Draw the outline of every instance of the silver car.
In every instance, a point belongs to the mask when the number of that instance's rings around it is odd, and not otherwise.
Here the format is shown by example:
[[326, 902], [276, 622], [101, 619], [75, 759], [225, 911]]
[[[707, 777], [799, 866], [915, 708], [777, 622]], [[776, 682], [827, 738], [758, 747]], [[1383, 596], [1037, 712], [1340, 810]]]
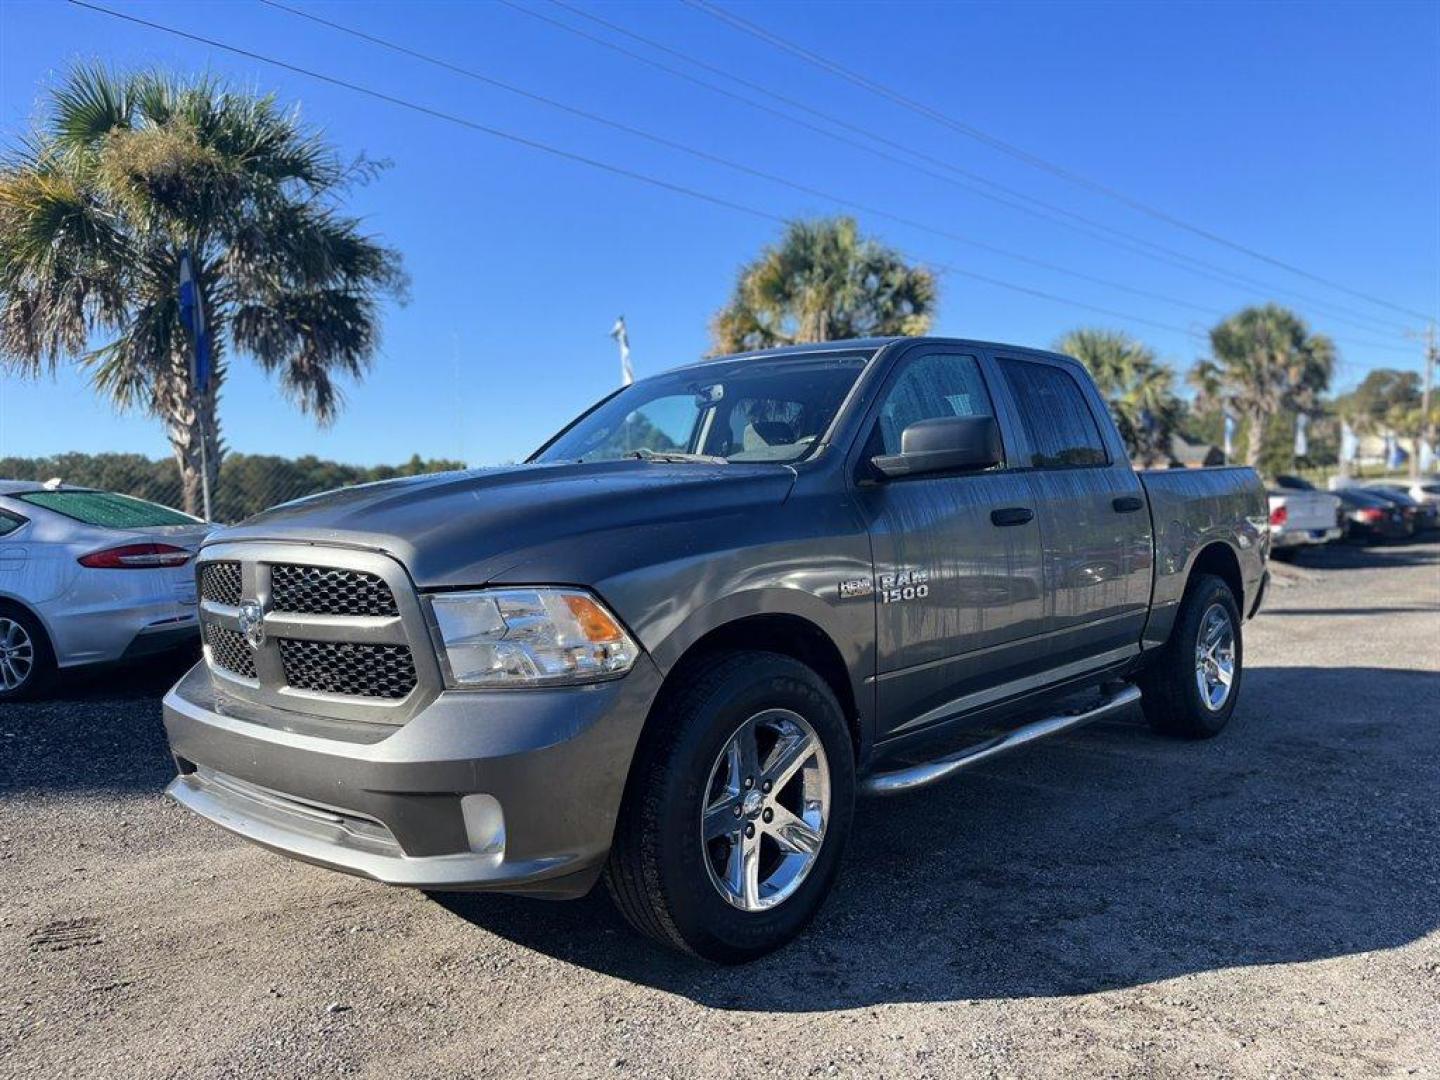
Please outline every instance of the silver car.
[[1384, 479], [1367, 482], [1366, 487], [1387, 489], [1406, 495], [1419, 504], [1440, 507], [1440, 478], [1432, 476], [1415, 479]]
[[48, 686], [60, 670], [159, 653], [195, 641], [199, 633], [192, 556], [211, 526], [195, 518], [160, 505], [119, 494], [71, 486], [0, 480], [0, 701], [33, 696]]

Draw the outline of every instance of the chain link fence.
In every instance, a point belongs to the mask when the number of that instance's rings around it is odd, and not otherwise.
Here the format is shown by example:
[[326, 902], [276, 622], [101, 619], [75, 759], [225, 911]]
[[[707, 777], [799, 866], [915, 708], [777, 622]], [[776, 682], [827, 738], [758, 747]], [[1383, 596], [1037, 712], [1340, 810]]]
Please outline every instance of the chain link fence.
[[[466, 468], [463, 462], [415, 457], [400, 465], [358, 466], [325, 460], [309, 455], [297, 458], [231, 453], [223, 458], [217, 483], [211, 493], [213, 519], [220, 524], [232, 523], [280, 503], [324, 491], [369, 482]], [[60, 481], [64, 483], [122, 493], [200, 515], [201, 507], [185, 507], [179, 468], [173, 459], [153, 459], [137, 454], [95, 454], [71, 453], [36, 458], [0, 457], [0, 480]]]

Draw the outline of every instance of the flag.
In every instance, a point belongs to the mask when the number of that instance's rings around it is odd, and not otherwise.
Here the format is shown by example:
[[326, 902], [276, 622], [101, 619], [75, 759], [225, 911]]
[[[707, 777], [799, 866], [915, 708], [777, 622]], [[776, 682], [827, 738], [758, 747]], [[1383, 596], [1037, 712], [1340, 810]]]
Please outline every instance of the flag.
[[1224, 431], [1224, 455], [1227, 462], [1233, 455], [1233, 444], [1236, 428], [1236, 419], [1227, 412], [1223, 415]]
[[1307, 436], [1308, 416], [1303, 413], [1299, 413], [1296, 418], [1294, 448], [1295, 457], [1308, 457], [1308, 440]]
[[1342, 462], [1350, 463], [1355, 461], [1358, 451], [1358, 439], [1355, 432], [1348, 422], [1342, 420], [1339, 457]]
[[622, 385], [628, 386], [634, 382], [634, 375], [631, 363], [627, 329], [624, 316], [620, 315], [610, 330], [610, 335], [619, 345], [621, 363]]
[[1392, 433], [1388, 433], [1385, 437], [1386, 457], [1386, 467], [1391, 470], [1399, 470], [1408, 459], [1408, 455], [1401, 445], [1399, 439]]
[[208, 390], [211, 374], [211, 361], [210, 338], [206, 327], [201, 294], [194, 275], [191, 256], [189, 250], [182, 250], [180, 258], [179, 281], [179, 312], [182, 325], [192, 340], [191, 369], [192, 382], [198, 393], [202, 395]]

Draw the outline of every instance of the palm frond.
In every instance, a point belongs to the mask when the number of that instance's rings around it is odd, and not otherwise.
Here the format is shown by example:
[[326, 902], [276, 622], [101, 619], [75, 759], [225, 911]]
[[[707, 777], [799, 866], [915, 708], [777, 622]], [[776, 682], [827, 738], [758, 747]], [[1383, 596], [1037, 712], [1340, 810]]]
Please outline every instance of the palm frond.
[[742, 269], [730, 301], [711, 321], [713, 352], [729, 352], [795, 342], [822, 341], [852, 337], [924, 333], [932, 322], [938, 289], [935, 277], [929, 270], [909, 264], [897, 252], [861, 235], [854, 218], [843, 217], [791, 222], [777, 244], [766, 247], [754, 261]]
[[54, 146], [63, 151], [92, 150], [103, 138], [113, 131], [130, 127], [133, 107], [128, 80], [114, 74], [100, 64], [78, 66], [72, 69], [65, 81], [52, 94], [47, 128]]

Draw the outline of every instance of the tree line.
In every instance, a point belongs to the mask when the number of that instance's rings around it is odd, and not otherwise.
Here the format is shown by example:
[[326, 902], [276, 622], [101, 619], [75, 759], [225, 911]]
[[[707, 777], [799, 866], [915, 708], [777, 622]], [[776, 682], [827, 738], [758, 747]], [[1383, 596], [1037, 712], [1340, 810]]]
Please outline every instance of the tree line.
[[[218, 522], [233, 523], [276, 504], [312, 494], [351, 485], [464, 468], [463, 462], [440, 459], [423, 459], [417, 454], [401, 465], [355, 466], [308, 456], [290, 458], [268, 455], [229, 453], [223, 459], [213, 491], [213, 515]], [[173, 507], [184, 503], [180, 468], [174, 459], [152, 459], [136, 453], [68, 453], [46, 457], [0, 457], [0, 478], [42, 481], [58, 479], [66, 483], [121, 492]]]

